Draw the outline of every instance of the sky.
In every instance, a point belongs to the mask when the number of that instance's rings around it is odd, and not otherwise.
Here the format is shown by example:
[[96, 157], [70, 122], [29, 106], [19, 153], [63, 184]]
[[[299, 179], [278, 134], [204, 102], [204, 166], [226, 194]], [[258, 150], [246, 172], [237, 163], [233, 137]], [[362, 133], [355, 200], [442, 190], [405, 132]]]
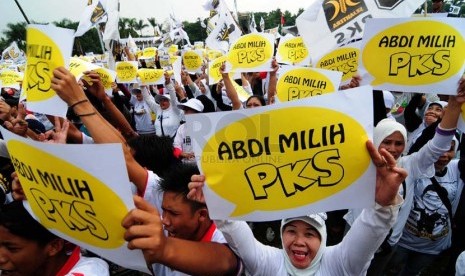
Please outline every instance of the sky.
[[[208, 17], [208, 12], [204, 10], [202, 6], [208, 0], [120, 0], [120, 17], [143, 19], [155, 17], [158, 22], [163, 22], [172, 13], [181, 20], [192, 22], [197, 21], [197, 18], [204, 18]], [[80, 16], [88, 0], [17, 0], [23, 9], [29, 20], [44, 23], [56, 21], [67, 18], [73, 21], [79, 21]], [[236, 0], [237, 4], [237, 10], [240, 12], [268, 12], [279, 8], [284, 11], [288, 11], [293, 14], [297, 13], [299, 8], [307, 8], [313, 0]], [[0, 37], [4, 35], [1, 33], [5, 30], [8, 23], [14, 23], [25, 21], [19, 9], [14, 0], [0, 0], [0, 9], [4, 13], [0, 18]], [[234, 0], [225, 0], [230, 9], [235, 13]]]

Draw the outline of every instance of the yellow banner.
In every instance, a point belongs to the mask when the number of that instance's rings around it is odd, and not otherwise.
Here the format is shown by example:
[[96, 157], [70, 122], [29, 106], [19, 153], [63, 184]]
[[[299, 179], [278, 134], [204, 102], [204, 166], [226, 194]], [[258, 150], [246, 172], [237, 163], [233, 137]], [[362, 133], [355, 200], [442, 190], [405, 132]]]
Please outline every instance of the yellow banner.
[[142, 57], [139, 57], [143, 59], [154, 58], [156, 56], [157, 52], [157, 48], [153, 47], [146, 47], [148, 48], [144, 48], [143, 51]]
[[23, 74], [15, 71], [9, 70], [2, 70], [4, 71], [0, 71], [0, 86], [6, 88], [12, 88], [19, 89], [20, 85], [18, 85], [22, 82], [23, 78]]
[[277, 85], [277, 96], [280, 102], [288, 101], [335, 92], [338, 90], [342, 74], [341, 72], [326, 70], [304, 67], [283, 67], [280, 73]]
[[303, 41], [302, 37], [285, 37], [281, 39], [278, 47], [276, 60], [280, 63], [295, 65], [310, 66], [310, 57], [309, 52]]
[[233, 44], [231, 45], [227, 60], [232, 64], [232, 69], [241, 72], [259, 71], [266, 70], [270, 72], [272, 56], [273, 56], [274, 42], [271, 38], [271, 35], [267, 34], [254, 33], [242, 36]]
[[66, 113], [67, 106], [56, 94], [51, 88], [51, 81], [53, 77], [53, 71], [60, 66], [67, 67], [71, 53], [74, 37], [73, 38], [74, 30], [59, 28], [52, 25], [29, 25], [27, 28], [26, 41], [27, 39], [27, 63], [25, 76], [22, 85], [24, 92], [27, 96], [28, 106], [30, 110], [42, 113], [64, 117]]
[[189, 73], [195, 73], [201, 70], [201, 69], [203, 62], [202, 56], [196, 51], [194, 50], [184, 51], [182, 58], [182, 61], [185, 68]]
[[138, 63], [135, 61], [123, 61], [121, 62], [117, 62], [116, 65], [116, 74], [117, 82], [122, 83], [133, 83], [137, 82], [137, 77]]
[[142, 68], [137, 71], [137, 74], [142, 84], [146, 85], [151, 84], [160, 84], [164, 83], [165, 79], [164, 78], [164, 70], [162, 69], [152, 69]]
[[227, 56], [222, 56], [215, 59], [209, 63], [209, 68], [208, 72], [209, 76], [209, 83], [212, 85], [218, 83], [222, 78], [222, 76], [220, 70], [219, 70], [223, 63], [227, 60]]
[[199, 167], [206, 177], [206, 186], [204, 191], [208, 205], [213, 203], [216, 208], [209, 208], [212, 217], [220, 219], [238, 219], [250, 221], [264, 221], [312, 213], [316, 210], [325, 211], [374, 205], [375, 171], [366, 148], [366, 142], [371, 136], [373, 116], [366, 116], [367, 107], [371, 113], [372, 87], [361, 87], [356, 89], [264, 107], [257, 109], [245, 109], [219, 114], [187, 116], [187, 129], [194, 129], [194, 125], [199, 127], [191, 133], [195, 156], [202, 156], [198, 160]]
[[343, 73], [342, 79], [342, 83], [348, 83], [357, 72], [358, 70], [358, 62], [360, 55], [360, 51], [358, 47], [345, 46], [330, 52], [321, 58], [315, 65], [318, 68], [330, 70], [338, 71]]
[[415, 17], [411, 18], [373, 19], [367, 24], [362, 42], [362, 55], [360, 69], [362, 76], [362, 84], [369, 84], [380, 90], [432, 93], [455, 95], [457, 82], [465, 70], [465, 25], [463, 21], [453, 18]]

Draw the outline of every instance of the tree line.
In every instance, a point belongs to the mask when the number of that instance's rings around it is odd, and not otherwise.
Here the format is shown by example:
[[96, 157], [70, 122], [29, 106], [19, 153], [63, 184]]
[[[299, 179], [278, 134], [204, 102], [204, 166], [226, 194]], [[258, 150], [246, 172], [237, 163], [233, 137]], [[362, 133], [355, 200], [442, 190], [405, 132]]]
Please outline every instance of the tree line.
[[[127, 18], [120, 18], [118, 26], [121, 38], [126, 38], [130, 35], [135, 38], [140, 37], [144, 37], [143, 33], [144, 29], [148, 37], [153, 36], [156, 25], [162, 30], [167, 28], [167, 21], [163, 22], [158, 22], [154, 17], [145, 19]], [[14, 40], [22, 50], [25, 50], [26, 45], [26, 32], [27, 22], [19, 22], [17, 23], [8, 23], [6, 28], [2, 33], [0, 40], [0, 51], [9, 46]], [[259, 26], [261, 17], [265, 22], [265, 30], [276, 27], [281, 23], [281, 13], [286, 21], [285, 26], [293, 26], [298, 15], [302, 13], [304, 9], [300, 9], [296, 14], [292, 14], [288, 11], [282, 12], [279, 8], [268, 13], [264, 12], [258, 12], [254, 13], [256, 25]], [[73, 55], [81, 55], [89, 52], [98, 53], [102, 53], [102, 49], [99, 40], [97, 29], [93, 28], [82, 36], [75, 39], [73, 50]], [[198, 18], [196, 22], [182, 21], [183, 28], [187, 33], [192, 43], [196, 41], [204, 41], [207, 36], [206, 30], [202, 26], [202, 20], [206, 25], [206, 19]], [[238, 13], [238, 23], [244, 33], [248, 33], [251, 20], [251, 13]], [[63, 20], [53, 22], [56, 26], [76, 30], [80, 22], [75, 22], [68, 19], [61, 19]], [[32, 22], [38, 24], [42, 24], [39, 22]]]

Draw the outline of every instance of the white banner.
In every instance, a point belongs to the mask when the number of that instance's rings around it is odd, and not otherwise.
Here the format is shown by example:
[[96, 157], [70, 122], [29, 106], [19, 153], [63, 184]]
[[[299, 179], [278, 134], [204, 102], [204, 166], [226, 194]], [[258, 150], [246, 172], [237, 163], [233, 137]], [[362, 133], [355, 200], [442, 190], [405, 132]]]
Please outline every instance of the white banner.
[[319, 60], [321, 56], [339, 46], [343, 45], [352, 40], [361, 38], [368, 18], [384, 18], [407, 17], [411, 16], [416, 9], [425, 2], [422, 0], [396, 0], [392, 1], [370, 0], [341, 0], [337, 1], [329, 0], [316, 0], [295, 20], [300, 34], [303, 38], [311, 54], [313, 60]]

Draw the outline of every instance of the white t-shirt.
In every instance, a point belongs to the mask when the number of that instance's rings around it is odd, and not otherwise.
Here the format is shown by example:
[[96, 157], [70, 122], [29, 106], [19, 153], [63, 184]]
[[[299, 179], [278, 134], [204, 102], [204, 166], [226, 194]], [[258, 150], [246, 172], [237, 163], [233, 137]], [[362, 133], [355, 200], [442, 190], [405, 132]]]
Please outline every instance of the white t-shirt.
[[178, 102], [176, 97], [174, 88], [172, 84], [166, 85], [166, 89], [169, 93], [170, 99], [170, 107], [164, 110], [156, 103], [154, 97], [150, 94], [145, 86], [142, 90], [142, 94], [146, 102], [149, 106], [151, 110], [155, 112], [156, 118], [154, 125], [156, 135], [161, 136], [165, 136], [174, 137], [179, 126], [183, 115], [181, 111], [177, 106]]
[[[413, 190], [416, 180], [422, 178], [428, 178], [433, 176], [435, 172], [434, 167], [434, 162], [445, 152], [450, 149], [450, 147], [453, 135], [443, 135], [436, 132], [435, 136], [424, 146], [417, 152], [407, 156], [400, 157], [397, 162], [397, 166], [403, 168], [409, 173], [405, 180], [407, 193], [405, 195], [401, 186], [400, 190], [400, 194], [405, 197], [403, 205], [401, 209], [397, 220], [392, 229], [391, 235], [388, 241], [391, 246], [396, 245], [401, 236], [411, 208], [413, 204]], [[344, 217], [348, 224], [350, 225], [360, 213], [361, 209], [351, 209]]]
[[[428, 178], [424, 178], [416, 181], [415, 183], [413, 205], [411, 210], [400, 240], [399, 245], [414, 251], [423, 253], [436, 255], [447, 249], [451, 246], [452, 231], [451, 226], [450, 216], [447, 208], [435, 190], [432, 190], [432, 181]], [[464, 184], [460, 177], [460, 173], [458, 169], [458, 164], [459, 160], [455, 159], [448, 164], [446, 173], [443, 177], [436, 176], [439, 185], [446, 189], [449, 202], [451, 203], [453, 215], [455, 214]]]
[[107, 263], [103, 260], [99, 258], [93, 257], [85, 257], [81, 256], [79, 247], [76, 247], [73, 251], [68, 260], [65, 264], [56, 275], [59, 276], [95, 276], [105, 276], [110, 275], [109, 271], [109, 267]]
[[[181, 124], [183, 125], [180, 125], [176, 134], [173, 144], [174, 148], [180, 149], [182, 152], [187, 153], [194, 153], [193, 149], [191, 137], [187, 134], [186, 128], [186, 124]], [[196, 162], [195, 158], [189, 159], [185, 158], [181, 160], [186, 163], [194, 163]]]
[[130, 101], [134, 108], [134, 112], [133, 117], [135, 122], [135, 126], [138, 133], [141, 134], [153, 134], [155, 133], [155, 129], [152, 123], [151, 112], [151, 110], [148, 104], [144, 100], [140, 101], [138, 101], [136, 97], [132, 94]]

